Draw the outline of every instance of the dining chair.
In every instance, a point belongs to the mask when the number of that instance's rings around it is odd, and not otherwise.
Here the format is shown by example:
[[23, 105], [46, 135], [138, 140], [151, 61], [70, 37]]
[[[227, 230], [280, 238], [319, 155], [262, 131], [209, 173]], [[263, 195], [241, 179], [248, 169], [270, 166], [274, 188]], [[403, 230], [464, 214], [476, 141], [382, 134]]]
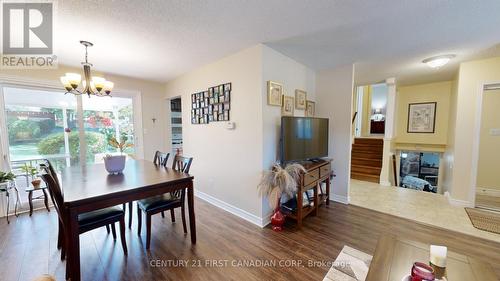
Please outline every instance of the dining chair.
[[[166, 153], [158, 151], [156, 151], [153, 160], [153, 164], [161, 166], [166, 167], [167, 163], [170, 153]], [[132, 225], [133, 207], [133, 201], [128, 202], [129, 219], [129, 223], [128, 225], [130, 229]], [[126, 208], [126, 203], [123, 203], [123, 209], [125, 212]], [[164, 212], [162, 212], [162, 217], [164, 217]], [[109, 234], [109, 230], [107, 225], [108, 232]]]
[[[187, 229], [185, 215], [185, 196], [186, 190], [184, 187], [183, 189], [161, 195], [148, 198], [137, 201], [138, 223], [138, 235], [141, 236], [142, 218], [142, 212], [146, 213], [146, 249], [150, 249], [151, 231], [151, 219], [152, 215], [162, 212], [170, 210], [173, 223], [175, 220], [174, 208], [181, 208], [181, 215], [184, 233], [187, 233]], [[172, 169], [182, 172], [188, 173], [193, 159], [192, 157], [184, 157], [177, 154], [174, 158], [172, 165]]]
[[[114, 239], [116, 239], [115, 223], [119, 221], [120, 231], [120, 237], [123, 250], [125, 255], [128, 255], [125, 237], [125, 228], [124, 211], [119, 207], [109, 207], [98, 210], [85, 213], [78, 216], [79, 230], [79, 234], [82, 234], [100, 227], [111, 225]], [[56, 172], [48, 159], [46, 164], [40, 164], [41, 168], [45, 171], [41, 176], [48, 187], [50, 195], [59, 218], [59, 222], [58, 241], [57, 245], [60, 250], [61, 248], [61, 260], [64, 260], [66, 252], [64, 240], [65, 234], [65, 222], [64, 218], [66, 217], [65, 209], [63, 207], [63, 196]]]

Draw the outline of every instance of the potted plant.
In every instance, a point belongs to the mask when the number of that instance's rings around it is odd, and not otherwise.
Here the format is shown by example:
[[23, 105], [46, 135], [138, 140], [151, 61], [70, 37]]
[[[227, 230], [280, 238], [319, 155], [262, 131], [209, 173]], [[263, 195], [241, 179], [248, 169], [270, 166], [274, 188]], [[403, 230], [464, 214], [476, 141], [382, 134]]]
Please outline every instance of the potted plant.
[[115, 137], [111, 137], [108, 142], [109, 145], [119, 150], [121, 155], [111, 155], [109, 154], [104, 157], [105, 167], [109, 174], [117, 174], [122, 172], [125, 167], [126, 155], [123, 155], [124, 149], [133, 147], [133, 143], [127, 143], [128, 137], [123, 135], [119, 143]]
[[37, 189], [39, 188], [41, 183], [41, 179], [37, 177], [38, 171], [36, 168], [27, 163], [25, 163], [24, 166], [21, 167], [21, 170], [27, 175], [31, 176], [32, 180], [31, 182], [34, 188]]
[[281, 212], [280, 207], [281, 194], [286, 194], [292, 198], [297, 191], [297, 182], [299, 179], [301, 174], [306, 172], [305, 168], [299, 164], [290, 164], [283, 168], [277, 163], [273, 165], [271, 170], [264, 173], [258, 187], [259, 192], [261, 196], [267, 196], [270, 206], [274, 211], [271, 217], [271, 222], [275, 231], [281, 231], [284, 220], [284, 216]]
[[8, 182], [12, 181], [17, 177], [11, 172], [6, 172], [0, 171], [0, 191], [7, 190], [7, 188]]

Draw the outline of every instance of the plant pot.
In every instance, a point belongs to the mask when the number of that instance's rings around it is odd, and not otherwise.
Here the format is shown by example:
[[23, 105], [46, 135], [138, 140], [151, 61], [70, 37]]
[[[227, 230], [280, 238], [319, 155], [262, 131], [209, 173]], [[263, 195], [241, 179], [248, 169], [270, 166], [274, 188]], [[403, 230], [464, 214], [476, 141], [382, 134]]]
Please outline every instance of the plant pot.
[[104, 161], [106, 170], [111, 174], [117, 174], [122, 173], [125, 167], [126, 156], [124, 155], [120, 155], [118, 156], [110, 156], [104, 157]]
[[31, 181], [31, 182], [34, 188], [35, 189], [39, 189], [40, 187], [41, 181], [42, 180], [38, 178]]
[[272, 229], [275, 231], [282, 231], [284, 222], [285, 222], [285, 217], [282, 213], [279, 206], [275, 209], [275, 210], [271, 218]]

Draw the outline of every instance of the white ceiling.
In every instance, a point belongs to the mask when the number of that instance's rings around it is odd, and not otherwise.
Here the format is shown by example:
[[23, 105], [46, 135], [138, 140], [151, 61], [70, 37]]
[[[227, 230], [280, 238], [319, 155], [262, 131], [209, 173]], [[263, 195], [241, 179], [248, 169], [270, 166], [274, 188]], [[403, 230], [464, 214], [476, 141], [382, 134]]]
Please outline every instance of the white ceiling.
[[[456, 62], [470, 58], [500, 42], [500, 0], [377, 0], [336, 1], [332, 0], [299, 1], [283, 0], [219, 0], [215, 1], [189, 0], [159, 0], [85, 1], [59, 0], [56, 15], [56, 51], [60, 64], [79, 66], [83, 56], [83, 49], [77, 41], [86, 39], [96, 45], [89, 50], [89, 59], [99, 71], [159, 81], [166, 81], [195, 68], [258, 43], [264, 43], [316, 70], [327, 69], [350, 63], [356, 63], [356, 82], [360, 84], [380, 81], [387, 77], [395, 76], [403, 83], [445, 79], [450, 77], [450, 70], [456, 69]], [[428, 70], [421, 62], [423, 58], [444, 53], [454, 53], [458, 56], [451, 64], [437, 71]], [[488, 54], [500, 53], [497, 47]]]

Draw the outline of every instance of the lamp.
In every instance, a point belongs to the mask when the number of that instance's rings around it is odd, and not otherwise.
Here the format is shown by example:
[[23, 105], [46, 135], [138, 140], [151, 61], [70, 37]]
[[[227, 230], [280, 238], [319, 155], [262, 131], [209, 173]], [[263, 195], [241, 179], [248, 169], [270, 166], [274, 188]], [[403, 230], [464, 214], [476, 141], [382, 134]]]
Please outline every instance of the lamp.
[[[109, 96], [114, 86], [114, 83], [105, 79], [101, 77], [95, 76], [91, 76], [91, 69], [92, 64], [88, 62], [88, 55], [87, 48], [93, 46], [92, 42], [84, 41], [79, 41], [85, 48], [85, 62], [82, 62], [84, 73], [84, 79], [82, 82], [82, 75], [75, 73], [66, 73], [65, 76], [60, 77], [60, 80], [64, 87], [67, 93], [71, 93], [75, 95], [79, 95], [86, 94], [90, 97], [91, 95], [100, 97]], [[83, 90], [77, 90], [81, 82]]]
[[432, 57], [425, 59], [422, 62], [428, 65], [429, 67], [434, 68], [439, 68], [447, 64], [451, 59], [455, 57], [455, 55], [451, 54], [447, 54], [449, 55], [444, 55]]

